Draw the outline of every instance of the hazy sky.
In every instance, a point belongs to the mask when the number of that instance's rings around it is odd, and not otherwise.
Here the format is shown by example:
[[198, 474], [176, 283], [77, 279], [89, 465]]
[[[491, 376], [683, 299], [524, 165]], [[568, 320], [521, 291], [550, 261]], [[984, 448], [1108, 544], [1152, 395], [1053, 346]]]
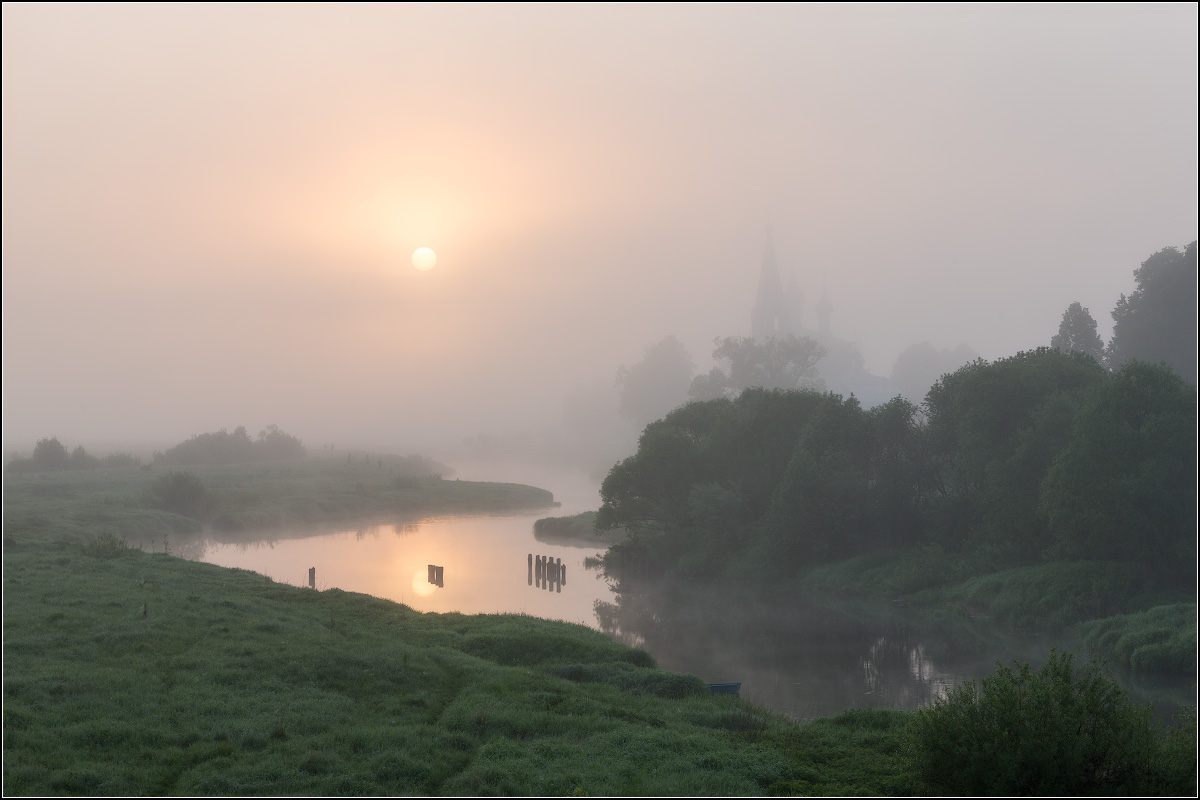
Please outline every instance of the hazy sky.
[[[3, 4], [3, 421], [6, 447], [55, 434], [69, 445], [126, 440], [171, 442], [220, 427], [278, 425], [312, 444], [376, 440], [390, 444], [555, 425], [564, 394], [639, 359], [645, 346], [676, 333], [706, 369], [715, 335], [748, 334], [765, 223], [771, 221], [782, 271], [794, 271], [812, 309], [824, 286], [834, 307], [833, 331], [860, 344], [870, 370], [887, 376], [899, 351], [923, 339], [945, 348], [965, 342], [987, 359], [1048, 343], [1072, 300], [1089, 307], [1107, 340], [1113, 306], [1140, 262], [1161, 248], [1193, 241], [1197, 225], [1197, 5], [863, 6], [28, 5]], [[418, 273], [409, 259], [419, 245], [437, 251], [437, 267]]]

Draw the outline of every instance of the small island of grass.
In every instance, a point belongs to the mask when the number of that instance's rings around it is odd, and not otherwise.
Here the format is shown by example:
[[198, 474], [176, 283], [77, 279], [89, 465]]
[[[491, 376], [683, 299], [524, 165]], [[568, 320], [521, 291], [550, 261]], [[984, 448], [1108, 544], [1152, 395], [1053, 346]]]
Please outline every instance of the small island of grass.
[[533, 530], [535, 538], [539, 541], [551, 543], [570, 543], [607, 547], [623, 540], [628, 533], [623, 529], [619, 528], [600, 531], [595, 528], [596, 511], [587, 511], [571, 516], [542, 518], [535, 521]]

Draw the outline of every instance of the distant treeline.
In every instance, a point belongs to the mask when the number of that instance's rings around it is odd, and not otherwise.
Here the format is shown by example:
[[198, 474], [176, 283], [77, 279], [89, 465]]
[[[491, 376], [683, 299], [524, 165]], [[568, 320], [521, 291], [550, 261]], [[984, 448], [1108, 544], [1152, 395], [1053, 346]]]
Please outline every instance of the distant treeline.
[[831, 562], [874, 551], [931, 547], [995, 569], [1054, 560], [1135, 561], [1173, 587], [1194, 586], [1196, 551], [1196, 390], [1166, 366], [1130, 361], [1111, 373], [1086, 354], [1042, 348], [990, 363], [978, 360], [937, 381], [920, 407], [900, 398], [866, 412], [855, 399], [809, 391], [746, 390], [738, 398], [689, 403], [644, 428], [636, 454], [614, 466], [603, 484], [598, 528], [624, 527], [641, 533], [609, 550], [608, 564], [633, 563], [692, 577], [745, 576], [788, 578], [815, 563]]
[[5, 467], [6, 471], [16, 473], [51, 471], [80, 470], [103, 468], [125, 468], [136, 467], [141, 464], [141, 459], [128, 453], [114, 453], [101, 457], [92, 456], [80, 445], [70, 451], [55, 437], [37, 441], [32, 457], [15, 455]]
[[[164, 452], [154, 452], [153, 464], [165, 466], [215, 465], [304, 458], [306, 452], [300, 440], [271, 425], [253, 441], [241, 425], [232, 434], [223, 429], [217, 432], [196, 435]], [[12, 473], [134, 467], [141, 465], [141, 458], [125, 453], [115, 453], [99, 458], [92, 456], [81, 445], [69, 452], [56, 437], [37, 441], [32, 457], [14, 456], [5, 468]]]
[[306, 451], [299, 439], [284, 432], [273, 424], [258, 434], [257, 439], [252, 440], [243, 426], [239, 426], [231, 433], [225, 429], [212, 433], [198, 434], [164, 452], [155, 452], [153, 460], [156, 465], [173, 466], [216, 465], [305, 458]]

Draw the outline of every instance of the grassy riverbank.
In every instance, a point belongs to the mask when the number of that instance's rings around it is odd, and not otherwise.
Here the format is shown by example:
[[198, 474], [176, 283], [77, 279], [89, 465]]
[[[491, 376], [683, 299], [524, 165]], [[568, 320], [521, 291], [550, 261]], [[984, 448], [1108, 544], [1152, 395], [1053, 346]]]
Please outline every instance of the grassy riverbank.
[[696, 678], [657, 670], [649, 656], [583, 627], [511, 615], [477, 616], [422, 614], [392, 602], [334, 590], [319, 592], [273, 583], [262, 576], [125, 548], [105, 536], [85, 543], [5, 543], [4, 790], [6, 794], [740, 794], [802, 791], [823, 794], [896, 794], [908, 791], [899, 764], [906, 714], [898, 712], [853, 713], [800, 726], [739, 700], [710, 696]]
[[586, 511], [572, 516], [560, 517], [548, 517], [539, 519], [534, 523], [533, 532], [536, 540], [548, 543], [561, 543], [605, 548], [624, 539], [628, 533], [622, 528], [602, 531], [595, 530], [596, 511]]
[[[235, 539], [238, 532], [287, 527], [300, 527], [367, 519], [410, 520], [433, 514], [505, 513], [557, 506], [550, 491], [517, 484], [447, 480], [435, 475], [403, 474], [384, 461], [348, 463], [341, 459], [312, 457], [304, 460], [250, 464], [188, 467], [186, 471], [140, 468], [5, 474], [4, 536], [20, 541], [68, 540], [81, 541], [106, 533], [135, 542], [161, 542], [164, 536], [200, 531], [206, 523]], [[182, 485], [169, 483], [172, 476], [187, 475]], [[188, 490], [182, 495], [169, 489]]]
[[822, 596], [865, 597], [902, 603], [906, 608], [927, 610], [943, 617], [991, 619], [1023, 630], [1050, 631], [1081, 642], [1087, 651], [1141, 674], [1195, 674], [1197, 621], [1195, 593], [1161, 587], [1150, 570], [1137, 564], [1097, 561], [1052, 562], [973, 575], [982, 567], [951, 558], [935, 548], [904, 553], [877, 553], [812, 568], [796, 584], [797, 590]]

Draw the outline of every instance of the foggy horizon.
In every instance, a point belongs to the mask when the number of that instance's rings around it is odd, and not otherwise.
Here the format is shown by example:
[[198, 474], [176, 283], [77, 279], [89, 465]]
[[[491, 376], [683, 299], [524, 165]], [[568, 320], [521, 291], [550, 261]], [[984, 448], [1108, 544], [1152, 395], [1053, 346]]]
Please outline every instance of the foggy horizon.
[[[1114, 304], [1135, 289], [1133, 271], [1154, 252], [1196, 240], [1197, 14], [1195, 4], [1119, 6], [65, 6], [3, 5], [4, 455], [54, 435], [69, 447], [167, 446], [201, 432], [276, 424], [316, 452], [326, 445], [445, 450], [476, 434], [539, 433], [561, 426], [565, 396], [615, 391], [614, 374], [668, 334], [679, 337], [702, 373], [709, 368], [714, 337], [748, 335], [768, 223], [781, 273], [804, 291], [808, 327], [823, 291], [833, 305], [832, 332], [860, 347], [868, 371], [885, 378], [904, 349], [925, 341], [945, 350], [964, 344], [989, 361], [1048, 344], [1070, 302], [1086, 306], [1108, 342]], [[423, 245], [437, 252], [436, 267], [419, 272], [409, 259]]]

